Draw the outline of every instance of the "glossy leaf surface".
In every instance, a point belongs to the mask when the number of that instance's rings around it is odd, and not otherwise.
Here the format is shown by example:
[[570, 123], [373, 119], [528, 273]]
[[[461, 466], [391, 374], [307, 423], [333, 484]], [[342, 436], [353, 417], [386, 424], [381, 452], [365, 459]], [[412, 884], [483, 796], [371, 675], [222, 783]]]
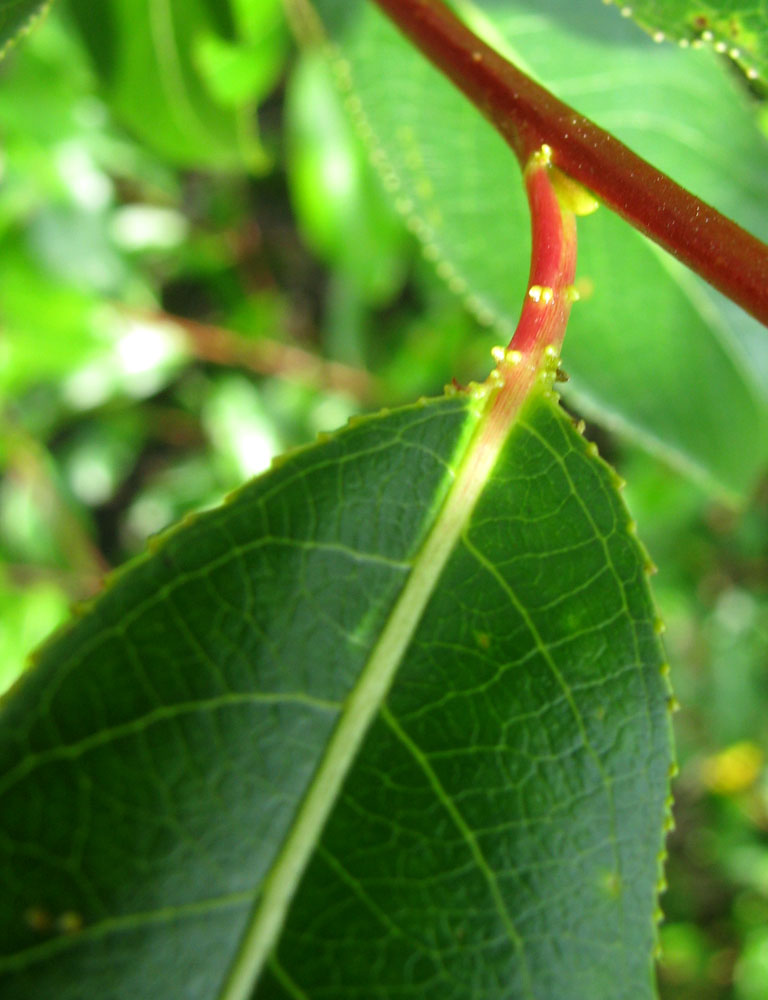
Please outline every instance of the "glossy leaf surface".
[[[749, 490], [768, 455], [768, 381], [764, 376], [768, 343], [748, 317], [723, 317], [720, 298], [624, 223], [602, 210], [580, 222], [579, 269], [583, 298], [573, 311], [562, 356], [572, 380], [566, 390], [586, 414], [628, 433], [716, 489], [735, 497]], [[447, 283], [507, 341], [513, 331], [526, 286], [529, 254], [528, 219], [517, 166], [509, 149], [469, 103], [425, 61], [372, 4], [321, 0], [315, 5], [335, 46], [331, 55], [342, 91], [392, 195]], [[566, 100], [700, 196], [764, 238], [768, 233], [768, 145], [756, 126], [745, 94], [711, 53], [655, 45], [631, 23], [589, 0], [563, 5], [550, 0], [533, 5], [518, 0], [460, 4], [459, 11], [475, 31]]]
[[[122, 572], [80, 620], [52, 640], [2, 704], [0, 751], [0, 989], [3, 999], [172, 996], [193, 1000], [246, 996], [260, 973], [256, 997], [346, 997], [504, 998], [652, 997], [653, 919], [670, 755], [666, 685], [645, 576], [645, 556], [633, 536], [612, 475], [550, 399], [536, 392], [521, 412], [471, 512], [462, 506], [467, 469], [476, 458], [484, 404], [465, 395], [448, 397], [359, 422], [327, 441], [297, 453], [238, 493], [228, 504], [169, 534], [151, 554]], [[248, 971], [244, 993], [222, 984], [232, 963]]]

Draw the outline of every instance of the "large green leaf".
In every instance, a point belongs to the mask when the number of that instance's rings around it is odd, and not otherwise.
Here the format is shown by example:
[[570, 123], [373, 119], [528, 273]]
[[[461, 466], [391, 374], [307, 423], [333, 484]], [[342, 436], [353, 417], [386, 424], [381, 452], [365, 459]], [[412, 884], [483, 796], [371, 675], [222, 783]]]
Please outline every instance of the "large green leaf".
[[90, 0], [68, 0], [71, 9], [102, 80], [113, 110], [145, 143], [173, 162], [191, 166], [258, 169], [266, 163], [266, 155], [256, 136], [255, 105], [278, 74], [285, 51], [285, 33], [279, 0], [262, 0], [248, 11], [244, 3], [225, 0], [106, 0], [95, 10]]
[[53, 0], [0, 0], [0, 58], [17, 39], [19, 35], [28, 30], [41, 15], [45, 13], [51, 4]]
[[222, 506], [173, 532], [117, 578], [80, 620], [49, 643], [2, 704], [0, 741], [0, 990], [3, 1000], [178, 997], [190, 1000], [251, 996], [266, 997], [390, 997], [570, 1000], [651, 997], [654, 914], [670, 756], [666, 683], [645, 576], [646, 562], [616, 491], [615, 478], [546, 392], [535, 391], [506, 439], [495, 441], [483, 399], [462, 393], [357, 422], [329, 440], [296, 453]]
[[[718, 296], [633, 230], [603, 210], [581, 222], [579, 274], [592, 290], [574, 309], [564, 349], [565, 367], [573, 378], [568, 391], [588, 415], [626, 431], [715, 487], [733, 496], [747, 492], [768, 458], [768, 380], [753, 355], [768, 356], [768, 338], [754, 336], [757, 325], [746, 317], [725, 322]], [[526, 286], [529, 254], [528, 217], [517, 168], [509, 149], [467, 101], [427, 63], [370, 2], [321, 0], [315, 5], [333, 42], [332, 58], [350, 109], [371, 147], [387, 188], [450, 286], [507, 339], [514, 327]], [[768, 236], [768, 148], [741, 89], [711, 53], [656, 46], [631, 24], [589, 0], [565, 4], [548, 0], [532, 5], [524, 0], [487, 0], [477, 4], [461, 3], [460, 10], [472, 27], [568, 101], [704, 198], [762, 236]]]
[[684, 46], [711, 43], [717, 52], [728, 55], [744, 69], [750, 79], [760, 78], [768, 83], [768, 8], [755, 0], [744, 2], [737, 0], [635, 0], [628, 5], [618, 0], [611, 0], [621, 8], [623, 16], [631, 16], [660, 42], [668, 38], [681, 42]]

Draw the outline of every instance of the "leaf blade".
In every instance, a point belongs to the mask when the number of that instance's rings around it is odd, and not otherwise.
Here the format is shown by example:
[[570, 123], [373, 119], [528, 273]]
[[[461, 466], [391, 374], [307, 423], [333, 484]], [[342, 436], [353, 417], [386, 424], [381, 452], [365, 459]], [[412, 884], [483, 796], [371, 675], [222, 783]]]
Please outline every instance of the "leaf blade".
[[[478, 425], [467, 397], [453, 397], [360, 423], [330, 441], [294, 456], [221, 508], [168, 537], [153, 555], [126, 572], [82, 620], [45, 649], [41, 661], [3, 703], [0, 868], [12, 891], [0, 901], [3, 948], [0, 979], [9, 999], [49, 991], [73, 999], [84, 983], [104, 997], [141, 996], [149, 987], [179, 990], [179, 953], [184, 957], [185, 996], [218, 996], [222, 978], [315, 775], [340, 714], [401, 594], [412, 564], [438, 520]], [[542, 649], [558, 660], [568, 646], [574, 685], [605, 691], [618, 679], [621, 690], [607, 722], [588, 716], [588, 735], [610, 759], [620, 717], [617, 759], [623, 791], [616, 816], [626, 824], [624, 799], [642, 800], [648, 829], [623, 848], [641, 961], [632, 971], [638, 997], [648, 990], [653, 907], [669, 753], [665, 684], [643, 572], [644, 556], [630, 536], [610, 476], [551, 403], [536, 398], [522, 415], [460, 536], [419, 622], [384, 708], [368, 731], [293, 901], [273, 971], [266, 974], [258, 995], [277, 995], [276, 975], [320, 996], [340, 969], [362, 997], [387, 988], [381, 969], [403, 970], [402, 951], [427, 958], [458, 966], [435, 981], [464, 983], [495, 955], [486, 996], [506, 996], [521, 973], [515, 950], [498, 942], [499, 898], [514, 909], [520, 899], [520, 873], [500, 863], [510, 850], [543, 850], [537, 884], [528, 887], [529, 910], [540, 908], [556, 841], [570, 825], [586, 838], [595, 815], [576, 810], [559, 826], [556, 805], [585, 760], [550, 784], [518, 782], [529, 766], [514, 734], [522, 734], [536, 754], [568, 761], [581, 739]], [[390, 921], [424, 925], [418, 935], [396, 935], [397, 962], [365, 956], [365, 934], [339, 967], [333, 944], [315, 955], [294, 946], [295, 926], [326, 911], [327, 878], [316, 879], [316, 866], [358, 842], [369, 847], [368, 894], [393, 889], [384, 911]], [[354, 800], [379, 792], [370, 774], [389, 774], [390, 810], [454, 832], [444, 842], [449, 858], [393, 843], [405, 866], [430, 864], [436, 923], [425, 923], [423, 908], [405, 906], [394, 889], [379, 821], [364, 822]], [[583, 606], [578, 579], [589, 587], [606, 538], [632, 598], [614, 622], [615, 598]], [[480, 907], [467, 963], [443, 920], [469, 891]], [[475, 552], [515, 578], [513, 590], [547, 641], [538, 645], [503, 585], [489, 586]], [[642, 655], [624, 651], [612, 668], [604, 646], [617, 623], [642, 637]], [[602, 872], [619, 839], [599, 845], [583, 876], [597, 900], [606, 896]], [[589, 528], [573, 481], [590, 480], [596, 528]], [[526, 946], [538, 976], [548, 962], [528, 917]], [[638, 705], [648, 770], [637, 778], [637, 720], [625, 705]], [[509, 725], [508, 742], [472, 739], [481, 717], [491, 729]], [[481, 781], [497, 753], [508, 774], [499, 787]], [[611, 938], [616, 926], [603, 904], [593, 921]], [[572, 559], [584, 530], [591, 533], [588, 561]], [[553, 820], [546, 837], [525, 835], [527, 815], [540, 835], [542, 815]], [[492, 907], [480, 857], [500, 886]], [[526, 729], [543, 697], [548, 724]], [[580, 979], [594, 974], [595, 949], [582, 960]], [[507, 663], [533, 664], [513, 684]], [[412, 747], [424, 748], [428, 769], [415, 767]], [[456, 626], [467, 653], [450, 656]], [[348, 884], [342, 907], [354, 909], [357, 897]], [[605, 795], [594, 788], [591, 793], [605, 819]], [[477, 850], [471, 869], [466, 855], [474, 836]], [[341, 924], [353, 936], [361, 915]], [[69, 913], [69, 933], [56, 928]]]
[[[423, 976], [410, 984], [416, 995], [452, 997], [529, 995], [521, 968], [515, 966], [513, 949], [508, 950], [503, 961], [493, 947], [500, 938], [488, 930], [491, 919], [485, 875], [469, 878], [469, 862], [449, 819], [441, 815], [439, 797], [431, 794], [435, 785], [448, 788], [470, 818], [469, 826], [480, 831], [480, 844], [494, 860], [495, 872], [504, 884], [504, 894], [525, 915], [525, 864], [503, 863], [504, 850], [493, 844], [493, 828], [504, 820], [489, 821], [489, 816], [521, 818], [518, 810], [504, 809], [505, 795], [501, 790], [491, 794], [491, 806], [482, 799], [489, 794], [487, 782], [477, 780], [477, 788], [451, 775], [466, 743], [456, 736], [474, 719], [474, 748], [481, 760], [480, 771], [493, 769], [494, 750], [504, 745], [490, 722], [491, 736], [479, 720], [484, 714], [471, 704], [488, 696], [485, 687], [494, 681], [494, 668], [482, 662], [484, 638], [494, 643], [504, 643], [504, 623], [499, 627], [499, 614], [510, 615], [512, 608], [491, 598], [490, 609], [481, 595], [474, 626], [482, 641], [471, 635], [464, 654], [471, 660], [450, 691], [435, 650], [453, 648], [434, 623], [455, 623], [459, 601], [451, 602], [455, 589], [449, 585], [442, 589], [449, 606], [433, 606], [423, 627], [424, 646], [406, 666], [401, 684], [393, 691], [386, 710], [410, 730], [411, 740], [394, 739], [382, 744], [384, 724], [377, 723], [378, 734], [375, 749], [373, 734], [369, 742], [370, 757], [361, 760], [322, 839], [319, 851], [291, 914], [277, 959], [291, 973], [290, 955], [308, 955], [304, 972], [293, 979], [298, 995], [322, 995], [321, 982], [327, 983], [335, 973], [335, 990], [355, 996], [368, 996], [374, 985], [364, 979], [366, 970], [375, 964], [376, 987], [384, 997], [395, 992], [397, 972], [412, 961]], [[595, 969], [605, 966], [605, 956], [597, 945], [590, 955], [582, 955], [583, 967], [574, 962], [564, 977], [557, 974], [558, 963], [552, 954], [538, 954], [533, 961], [537, 996], [574, 998], [608, 991], [616, 995], [617, 982], [606, 969], [606, 980], [595, 984]], [[376, 943], [356, 957], [341, 935], [319, 925], [311, 914], [335, 912], [340, 906], [337, 888], [328, 871], [346, 868], [346, 882], [356, 886], [360, 905], [346, 904], [344, 923], [362, 927], [355, 949], [368, 940]], [[436, 929], [426, 921], [427, 902], [418, 898], [427, 871], [443, 872], [436, 892], [447, 900], [453, 880], [467, 877], [465, 904], [452, 908], [447, 904], [446, 926]], [[401, 743], [427, 744], [438, 779], [432, 774], [424, 776], [423, 787], [409, 774]], [[372, 870], [365, 848], [372, 840], [371, 828], [379, 831], [377, 840], [397, 839], [399, 863], [392, 857], [378, 870]], [[512, 688], [502, 697], [499, 678], [491, 689], [501, 720], [514, 719], [526, 711], [512, 711], [506, 698], [526, 698]], [[650, 965], [634, 970], [625, 996], [651, 996]], [[580, 899], [574, 915], [574, 927], [587, 885], [593, 898], [600, 895], [589, 877], [595, 875], [585, 863], [584, 883], [571, 886]], [[522, 499], [517, 490], [518, 510], [524, 522], [543, 501], [539, 494]], [[429, 717], [430, 692], [436, 702], [447, 701], [450, 711], [440, 722]], [[519, 579], [535, 590], [532, 562], [518, 568]], [[529, 921], [536, 923], [536, 897], [542, 883], [528, 887], [531, 894]], [[585, 837], [601, 825], [585, 817], [578, 837]], [[466, 562], [460, 558], [452, 583], [467, 579]], [[628, 907], [640, 924], [648, 906], [647, 896], [641, 907]], [[662, 756], [653, 762], [657, 779], [666, 770], [667, 762]], [[383, 927], [384, 900], [388, 901], [389, 926], [395, 914], [394, 927]], [[552, 801], [557, 802], [563, 779], [553, 783]], [[627, 787], [620, 794], [620, 812], [627, 809]], [[574, 880], [549, 873], [560, 887]], [[517, 765], [525, 775], [525, 752], [521, 750]], [[473, 594], [483, 595], [476, 579], [468, 587]], [[507, 792], [513, 799], [519, 786], [513, 779]], [[475, 965], [470, 961], [461, 969], [462, 955], [475, 957]], [[510, 498], [509, 489], [499, 485], [506, 504]], [[273, 996], [268, 984], [257, 996]], [[655, 721], [664, 729], [664, 708]], [[488, 511], [481, 508], [477, 516], [481, 524]], [[595, 719], [590, 719], [591, 736], [595, 736]], [[610, 506], [602, 511], [602, 518], [610, 517]], [[318, 971], [318, 982], [312, 979], [313, 965]], [[589, 938], [589, 931], [579, 936], [580, 943]], [[384, 948], [384, 956], [376, 954], [376, 947]], [[545, 882], [547, 867], [538, 877]], [[461, 928], [460, 941], [453, 933]], [[541, 719], [534, 712], [529, 721]], [[545, 812], [547, 801], [538, 804]], [[638, 948], [636, 956], [648, 951]], [[412, 956], [416, 947], [419, 961]], [[384, 762], [393, 762], [386, 771]], [[642, 892], [633, 901], [640, 903]], [[546, 848], [541, 853], [552, 858]]]

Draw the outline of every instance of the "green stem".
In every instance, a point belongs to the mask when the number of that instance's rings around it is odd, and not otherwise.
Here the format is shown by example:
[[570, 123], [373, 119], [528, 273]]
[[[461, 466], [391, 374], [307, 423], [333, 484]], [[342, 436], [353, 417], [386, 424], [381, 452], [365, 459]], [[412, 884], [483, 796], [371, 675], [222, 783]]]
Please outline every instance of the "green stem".
[[551, 146], [554, 165], [598, 195], [603, 202], [759, 320], [768, 326], [768, 246], [670, 179], [603, 130], [549, 93], [474, 35], [440, 0], [373, 0], [444, 74], [449, 77], [492, 123], [524, 164], [543, 143]]

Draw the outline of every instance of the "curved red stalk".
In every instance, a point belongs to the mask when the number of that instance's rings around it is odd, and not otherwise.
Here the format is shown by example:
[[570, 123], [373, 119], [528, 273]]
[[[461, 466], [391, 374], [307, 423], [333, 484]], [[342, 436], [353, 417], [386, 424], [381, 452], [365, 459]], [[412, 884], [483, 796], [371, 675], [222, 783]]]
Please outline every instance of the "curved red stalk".
[[558, 198], [556, 177], [551, 166], [551, 150], [546, 145], [532, 156], [525, 168], [524, 177], [531, 215], [532, 250], [528, 290], [517, 327], [509, 346], [524, 355], [538, 355], [549, 346], [559, 355], [567, 321], [574, 295], [573, 283], [576, 263], [576, 226], [573, 212], [562, 206]]
[[536, 381], [540, 378], [548, 386], [554, 377], [570, 311], [575, 295], [572, 283], [575, 275], [577, 242], [574, 213], [558, 198], [556, 169], [550, 165], [551, 150], [545, 145], [529, 159], [524, 171], [525, 184], [531, 212], [532, 254], [528, 289], [516, 330], [507, 348], [493, 351], [499, 365], [489, 379], [500, 387], [489, 414], [490, 423], [498, 427], [508, 427]]
[[603, 202], [763, 323], [768, 325], [768, 246], [671, 180], [609, 134], [549, 93], [474, 35], [440, 0], [374, 0], [435, 65], [458, 86], [509, 143], [523, 165], [544, 142], [553, 148], [553, 162], [564, 172], [597, 194]]

